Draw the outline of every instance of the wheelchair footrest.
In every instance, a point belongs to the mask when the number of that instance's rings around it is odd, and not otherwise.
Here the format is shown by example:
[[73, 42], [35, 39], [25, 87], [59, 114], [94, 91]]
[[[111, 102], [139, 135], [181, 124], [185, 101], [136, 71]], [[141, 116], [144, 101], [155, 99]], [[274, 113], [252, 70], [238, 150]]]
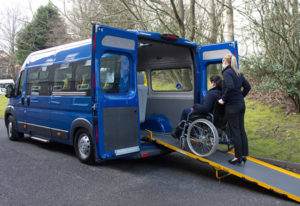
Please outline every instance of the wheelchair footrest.
[[233, 139], [231, 138], [220, 138], [219, 140], [219, 144], [225, 144], [232, 145], [233, 143]]

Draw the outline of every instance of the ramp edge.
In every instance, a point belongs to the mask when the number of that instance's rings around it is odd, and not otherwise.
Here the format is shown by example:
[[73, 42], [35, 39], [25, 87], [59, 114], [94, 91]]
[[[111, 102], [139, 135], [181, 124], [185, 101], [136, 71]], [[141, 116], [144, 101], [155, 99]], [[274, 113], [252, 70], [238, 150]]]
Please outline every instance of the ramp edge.
[[[300, 197], [297, 196], [286, 192], [277, 188], [271, 186], [256, 179], [247, 176], [241, 173], [235, 171], [231, 169], [220, 165], [214, 162], [199, 156], [193, 154], [186, 151], [164, 142], [156, 139], [152, 136], [152, 131], [146, 130], [150, 133], [149, 134], [148, 138], [152, 141], [153, 141], [170, 149], [190, 157], [207, 163], [213, 167], [217, 170], [222, 170], [238, 177], [242, 179], [245, 179], [251, 182], [255, 182], [256, 183], [260, 186], [264, 188], [286, 196], [286, 197], [300, 203]], [[268, 167], [292, 176], [299, 179], [299, 175], [296, 174], [278, 167], [264, 162], [251, 157], [246, 157], [250, 160]], [[231, 152], [229, 153], [233, 154], [235, 153]]]
[[[284, 169], [279, 167], [265, 162], [249, 156], [247, 156], [247, 159], [261, 165], [271, 168], [275, 170], [286, 174], [296, 178], [299, 179], [300, 179], [300, 175]], [[234, 155], [234, 152], [230, 151], [232, 152], [229, 152], [229, 153]]]

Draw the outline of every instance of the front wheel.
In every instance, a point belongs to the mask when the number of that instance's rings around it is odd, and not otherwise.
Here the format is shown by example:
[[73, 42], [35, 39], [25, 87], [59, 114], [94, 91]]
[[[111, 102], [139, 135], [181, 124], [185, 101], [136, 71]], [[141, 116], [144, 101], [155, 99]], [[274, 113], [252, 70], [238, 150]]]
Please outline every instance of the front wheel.
[[13, 116], [9, 116], [7, 120], [7, 130], [8, 138], [13, 141], [16, 141], [21, 139], [25, 136], [24, 135], [23, 133], [19, 133], [17, 130], [17, 129]]
[[216, 127], [209, 121], [205, 119], [199, 119], [194, 121], [193, 121], [188, 128], [187, 138], [187, 142], [190, 149], [193, 153], [201, 157], [206, 157], [212, 155], [216, 150], [218, 146], [219, 140], [218, 133]]
[[76, 155], [82, 163], [91, 164], [93, 164], [95, 160], [94, 155], [94, 148], [93, 141], [90, 134], [84, 129], [79, 129], [77, 133], [76, 132], [75, 143], [75, 149]]

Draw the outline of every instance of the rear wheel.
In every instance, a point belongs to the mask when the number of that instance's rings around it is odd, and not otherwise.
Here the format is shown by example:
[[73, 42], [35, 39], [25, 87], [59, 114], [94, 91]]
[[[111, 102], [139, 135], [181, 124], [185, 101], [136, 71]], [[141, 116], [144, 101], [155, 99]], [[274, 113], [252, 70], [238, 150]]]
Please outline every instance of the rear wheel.
[[218, 146], [219, 140], [218, 133], [216, 127], [209, 121], [205, 119], [198, 119], [191, 123], [189, 127], [188, 126], [187, 141], [188, 145], [191, 151], [195, 154], [202, 157], [206, 157], [212, 155], [216, 150]]
[[7, 130], [8, 138], [13, 141], [16, 141], [21, 139], [25, 136], [24, 135], [23, 133], [19, 133], [17, 130], [17, 129], [13, 116], [10, 115], [7, 120]]
[[76, 134], [75, 143], [75, 149], [76, 155], [79, 159], [82, 162], [88, 164], [93, 164], [95, 160], [94, 155], [94, 145], [91, 136], [87, 130], [83, 129], [79, 129]]

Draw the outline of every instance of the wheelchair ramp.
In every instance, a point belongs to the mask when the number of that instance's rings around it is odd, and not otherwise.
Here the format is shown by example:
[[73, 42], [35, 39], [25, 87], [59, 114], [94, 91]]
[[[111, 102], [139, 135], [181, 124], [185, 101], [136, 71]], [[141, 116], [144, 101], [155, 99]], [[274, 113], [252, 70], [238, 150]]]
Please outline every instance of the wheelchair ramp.
[[[233, 154], [229, 153], [225, 153], [220, 151], [216, 151], [212, 156], [205, 158], [195, 155], [187, 149], [181, 149], [179, 141], [173, 138], [170, 134], [162, 133], [157, 133], [149, 131], [145, 136], [156, 143], [187, 156], [207, 163], [216, 169], [216, 177], [219, 179], [223, 178], [218, 176], [218, 171], [224, 171], [241, 178], [249, 181], [254, 182], [260, 186], [278, 193], [283, 195], [300, 203], [300, 175], [283, 169], [275, 166], [256, 159], [249, 156], [247, 162], [244, 166], [239, 165], [233, 165], [227, 162], [228, 160], [233, 158]], [[185, 148], [189, 147], [186, 144]]]

